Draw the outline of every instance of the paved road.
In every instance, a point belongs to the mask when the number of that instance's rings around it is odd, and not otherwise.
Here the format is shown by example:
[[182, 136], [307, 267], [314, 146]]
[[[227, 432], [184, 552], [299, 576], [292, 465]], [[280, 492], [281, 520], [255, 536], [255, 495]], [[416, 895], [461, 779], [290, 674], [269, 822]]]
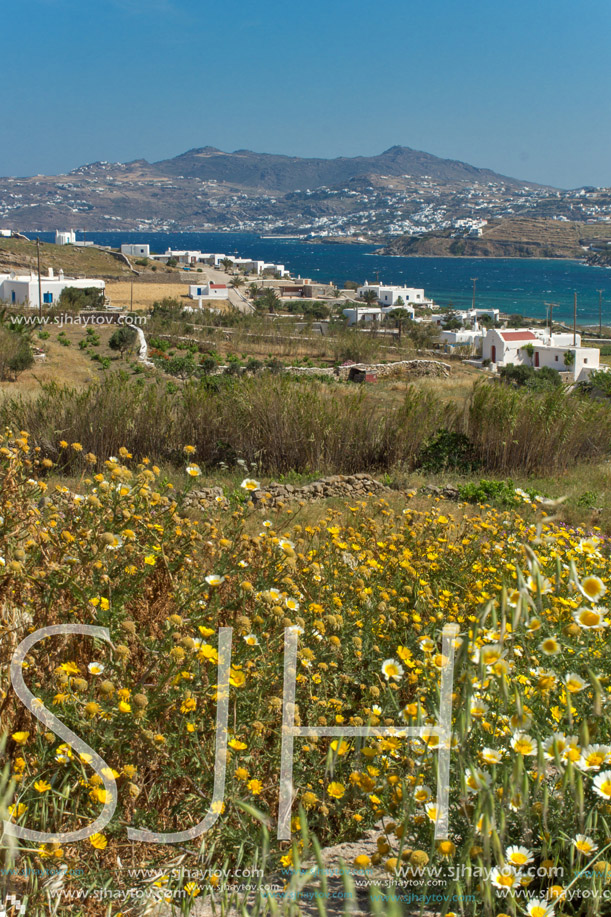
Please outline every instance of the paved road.
[[213, 283], [223, 283], [227, 285], [228, 289], [228, 298], [230, 303], [241, 312], [246, 313], [252, 313], [254, 308], [245, 291], [248, 289], [249, 281], [246, 281], [243, 287], [239, 289], [232, 288], [230, 285], [233, 277], [227, 274], [223, 271], [211, 268], [206, 268], [205, 273], [209, 281]]

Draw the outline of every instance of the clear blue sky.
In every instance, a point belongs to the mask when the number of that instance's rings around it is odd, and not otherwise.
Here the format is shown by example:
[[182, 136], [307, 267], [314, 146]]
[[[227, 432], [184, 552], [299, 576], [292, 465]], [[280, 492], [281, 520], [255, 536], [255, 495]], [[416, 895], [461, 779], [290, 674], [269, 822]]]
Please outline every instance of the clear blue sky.
[[202, 146], [327, 157], [376, 154], [397, 143], [530, 180], [564, 187], [611, 184], [611, 119], [609, 114], [611, 3], [605, 0], [304, 0], [17, 0], [4, 9], [2, 55], [3, 142], [0, 149], [0, 175], [60, 173], [92, 160], [126, 161], [141, 157], [154, 161]]

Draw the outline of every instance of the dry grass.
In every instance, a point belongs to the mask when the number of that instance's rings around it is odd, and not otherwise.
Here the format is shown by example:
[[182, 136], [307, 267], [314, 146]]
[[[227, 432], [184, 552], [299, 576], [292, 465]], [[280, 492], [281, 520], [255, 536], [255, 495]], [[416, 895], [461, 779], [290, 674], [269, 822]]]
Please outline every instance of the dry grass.
[[[35, 363], [30, 369], [21, 374], [16, 382], [0, 382], [0, 393], [11, 396], [17, 394], [35, 395], [39, 393], [41, 385], [52, 383], [79, 387], [84, 386], [98, 378], [100, 373], [100, 364], [92, 361], [88, 355], [78, 348], [78, 343], [85, 334], [84, 327], [68, 326], [63, 329], [65, 338], [70, 341], [70, 346], [63, 346], [57, 338], [61, 330], [57, 327], [49, 327], [50, 337], [46, 340], [40, 340], [35, 332], [32, 343], [46, 351], [46, 360]], [[98, 349], [102, 356], [116, 356], [108, 347], [108, 340], [114, 329], [102, 328], [96, 330], [100, 338], [100, 345]]]
[[[50, 266], [57, 273], [61, 268], [70, 276], [118, 277], [131, 275], [130, 269], [120, 258], [96, 248], [83, 248], [72, 246], [59, 246], [49, 243], [40, 243], [41, 267], [42, 272], [47, 273]], [[0, 271], [5, 269], [28, 273], [37, 270], [37, 250], [36, 243], [32, 241], [28, 242], [12, 239], [0, 239]]]
[[[185, 305], [193, 304], [188, 295], [190, 285], [181, 283], [139, 283], [135, 280], [133, 284], [133, 303], [134, 309], [143, 310], [151, 308], [154, 302], [169, 298], [177, 299]], [[132, 285], [131, 281], [117, 281], [108, 283], [106, 287], [106, 293], [113, 306], [120, 306], [129, 310], [131, 301]]]

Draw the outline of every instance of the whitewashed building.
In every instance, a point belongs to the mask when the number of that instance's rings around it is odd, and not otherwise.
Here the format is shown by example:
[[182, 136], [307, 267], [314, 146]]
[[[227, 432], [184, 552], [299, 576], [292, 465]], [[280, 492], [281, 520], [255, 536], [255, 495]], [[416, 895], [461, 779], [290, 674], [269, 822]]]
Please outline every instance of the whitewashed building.
[[396, 303], [398, 299], [402, 299], [404, 304], [409, 305], [430, 306], [433, 302], [426, 297], [424, 289], [378, 284], [370, 284], [366, 280], [365, 284], [357, 289], [357, 295], [362, 299], [367, 292], [373, 291], [379, 303], [384, 306], [393, 307]]
[[493, 308], [475, 308], [477, 309], [459, 310], [447, 310], [433, 317], [432, 321], [439, 326], [443, 325], [447, 321], [452, 318], [456, 319], [462, 323], [463, 327], [471, 327], [476, 329], [481, 318], [486, 317], [491, 319], [495, 323], [500, 322], [500, 310]]
[[249, 273], [253, 273], [259, 276], [265, 272], [271, 272], [283, 278], [289, 276], [290, 272], [281, 264], [269, 263], [262, 260], [247, 258], [243, 258], [223, 253], [205, 253], [198, 250], [175, 250], [168, 248], [165, 253], [150, 256], [155, 260], [165, 263], [171, 258], [176, 260], [180, 265], [193, 266], [203, 264], [219, 269], [224, 269], [224, 262], [230, 262], [231, 266], [242, 269]]
[[440, 330], [439, 334], [439, 338], [448, 348], [463, 347], [480, 348], [484, 335], [484, 331], [476, 330], [461, 329], [457, 330]]
[[413, 320], [415, 315], [413, 307], [407, 306], [390, 306], [386, 307], [378, 306], [355, 306], [346, 308], [341, 312], [347, 320], [349, 326], [355, 325], [358, 319], [359, 326], [361, 323], [383, 322], [390, 312], [398, 310], [406, 312], [406, 318]]
[[491, 366], [494, 370], [510, 364], [531, 366], [536, 369], [546, 367], [568, 374], [573, 381], [581, 381], [587, 378], [592, 370], [600, 369], [600, 349], [581, 346], [581, 339], [578, 334], [573, 344], [573, 333], [550, 334], [546, 329], [537, 329], [537, 333], [530, 329], [501, 330], [488, 329], [482, 341], [482, 359], [489, 360]]
[[142, 243], [127, 243], [121, 245], [121, 253], [127, 256], [136, 257], [150, 257], [150, 245]]
[[206, 283], [189, 285], [189, 297], [194, 300], [223, 300], [228, 299], [228, 288], [226, 284], [219, 284], [207, 282]]
[[56, 230], [55, 235], [55, 244], [58, 245], [69, 245], [67, 244], [76, 245], [76, 232], [73, 230], [66, 231], [62, 231]]
[[[0, 300], [13, 305], [27, 305], [35, 308], [39, 308], [39, 283], [37, 274], [21, 275], [11, 274], [0, 274]], [[105, 284], [104, 280], [89, 278], [67, 278], [61, 270], [56, 278], [51, 267], [46, 277], [41, 277], [40, 286], [42, 294], [43, 306], [52, 306], [57, 303], [63, 290], [67, 288], [74, 288], [83, 289], [94, 288], [105, 291]]]

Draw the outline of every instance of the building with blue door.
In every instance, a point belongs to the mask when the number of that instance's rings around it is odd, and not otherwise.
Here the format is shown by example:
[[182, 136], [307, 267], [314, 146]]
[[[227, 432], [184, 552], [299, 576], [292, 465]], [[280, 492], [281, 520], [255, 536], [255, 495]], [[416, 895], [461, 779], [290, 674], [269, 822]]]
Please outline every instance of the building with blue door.
[[[5, 302], [15, 305], [25, 305], [35, 308], [39, 308], [39, 282], [37, 274], [19, 275], [11, 273], [9, 274], [0, 274], [0, 302]], [[61, 270], [56, 278], [53, 269], [49, 269], [47, 276], [41, 277], [40, 286], [44, 306], [51, 307], [57, 303], [63, 290], [67, 288], [76, 288], [83, 289], [94, 288], [105, 291], [105, 284], [103, 280], [88, 278], [76, 278], [66, 277]]]

